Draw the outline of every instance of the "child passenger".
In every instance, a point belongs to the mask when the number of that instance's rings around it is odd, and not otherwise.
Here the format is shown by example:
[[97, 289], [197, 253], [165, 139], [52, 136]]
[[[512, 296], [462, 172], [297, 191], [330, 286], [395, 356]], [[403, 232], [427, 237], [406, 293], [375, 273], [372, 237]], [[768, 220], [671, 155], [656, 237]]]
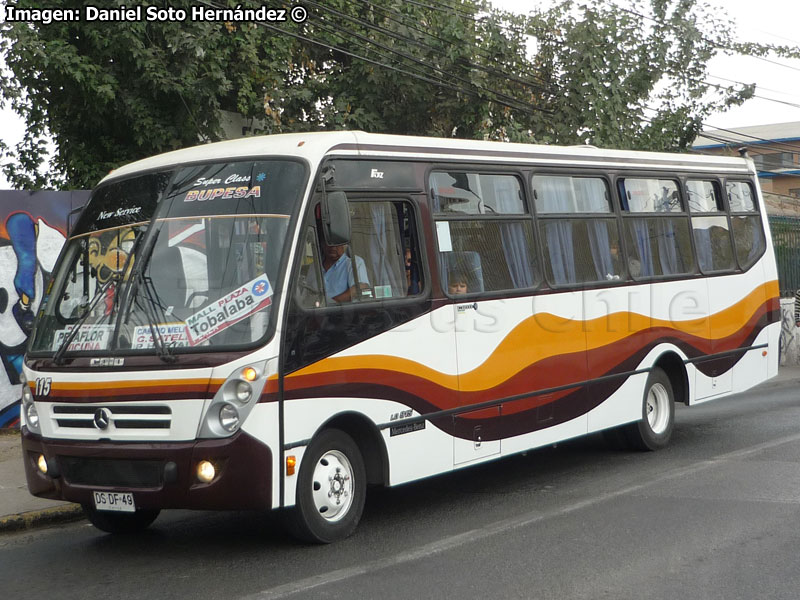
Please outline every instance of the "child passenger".
[[462, 295], [467, 293], [468, 291], [467, 279], [465, 273], [461, 271], [450, 271], [448, 279], [448, 291], [450, 295]]

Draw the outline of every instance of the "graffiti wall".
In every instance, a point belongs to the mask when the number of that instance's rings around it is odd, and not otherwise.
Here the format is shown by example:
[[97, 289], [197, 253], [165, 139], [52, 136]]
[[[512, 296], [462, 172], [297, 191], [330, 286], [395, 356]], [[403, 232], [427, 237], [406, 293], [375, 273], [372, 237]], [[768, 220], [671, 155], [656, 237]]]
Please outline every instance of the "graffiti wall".
[[23, 355], [45, 284], [68, 233], [69, 228], [76, 220], [78, 212], [88, 199], [89, 191], [59, 192], [52, 191], [34, 192], [0, 190], [0, 357], [2, 364], [0, 371], [0, 427], [18, 427], [21, 390], [19, 377]]

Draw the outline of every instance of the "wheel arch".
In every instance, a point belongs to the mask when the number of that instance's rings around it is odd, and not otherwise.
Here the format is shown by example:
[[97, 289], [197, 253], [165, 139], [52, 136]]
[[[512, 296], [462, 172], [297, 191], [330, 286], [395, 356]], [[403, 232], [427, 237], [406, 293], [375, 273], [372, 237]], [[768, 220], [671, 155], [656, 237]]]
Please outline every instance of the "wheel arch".
[[368, 485], [387, 486], [389, 481], [388, 454], [384, 441], [376, 425], [361, 413], [347, 412], [335, 415], [327, 421], [315, 432], [314, 437], [329, 429], [337, 429], [349, 435], [356, 444], [364, 462]]
[[689, 384], [687, 371], [683, 360], [675, 351], [668, 351], [658, 357], [653, 366], [661, 368], [669, 378], [672, 389], [675, 402], [680, 402], [689, 405]]

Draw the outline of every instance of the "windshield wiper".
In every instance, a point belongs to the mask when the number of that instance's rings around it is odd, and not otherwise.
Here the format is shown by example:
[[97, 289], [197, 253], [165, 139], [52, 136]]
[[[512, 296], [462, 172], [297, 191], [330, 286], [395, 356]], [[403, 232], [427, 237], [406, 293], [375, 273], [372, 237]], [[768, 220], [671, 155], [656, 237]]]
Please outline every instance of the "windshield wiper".
[[156, 314], [156, 309], [160, 310], [162, 317], [162, 322], [166, 320], [166, 316], [163, 310], [163, 306], [159, 302], [157, 298], [158, 295], [153, 288], [152, 279], [144, 276], [144, 268], [138, 272], [137, 281], [137, 290], [140, 286], [144, 289], [148, 302], [143, 306], [143, 310], [148, 322], [157, 356], [164, 362], [174, 362], [178, 359], [169, 350], [159, 329], [158, 322], [158, 314]]
[[167, 320], [163, 308], [157, 299], [158, 294], [154, 290], [151, 278], [145, 276], [144, 273], [150, 261], [156, 241], [162, 230], [158, 229], [154, 233], [147, 246], [143, 251], [144, 258], [135, 268], [135, 275], [129, 298], [132, 303], [138, 303], [138, 292], [140, 288], [144, 290], [148, 302], [143, 302], [142, 310], [147, 320], [147, 324], [150, 330], [157, 356], [164, 362], [175, 362], [177, 358], [169, 350], [158, 327], [158, 316], [155, 309], [161, 309], [162, 321]]
[[67, 349], [78, 333], [101, 299], [105, 298], [107, 291], [112, 284], [119, 281], [121, 278], [120, 274], [115, 272], [111, 276], [107, 282], [97, 291], [84, 312], [75, 322], [72, 329], [61, 344], [54, 355], [53, 360], [56, 365], [60, 365], [63, 357]]

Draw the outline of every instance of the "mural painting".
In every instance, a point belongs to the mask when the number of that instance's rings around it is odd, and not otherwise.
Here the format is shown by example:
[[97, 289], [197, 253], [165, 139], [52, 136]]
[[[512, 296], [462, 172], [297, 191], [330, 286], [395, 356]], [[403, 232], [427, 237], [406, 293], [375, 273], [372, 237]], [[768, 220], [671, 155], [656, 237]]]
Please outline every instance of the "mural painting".
[[21, 390], [19, 375], [26, 346], [41, 299], [43, 290], [68, 233], [70, 222], [75, 223], [77, 213], [87, 200], [89, 191], [51, 192], [0, 191], [0, 358], [2, 365], [0, 372], [0, 427], [18, 427]]

